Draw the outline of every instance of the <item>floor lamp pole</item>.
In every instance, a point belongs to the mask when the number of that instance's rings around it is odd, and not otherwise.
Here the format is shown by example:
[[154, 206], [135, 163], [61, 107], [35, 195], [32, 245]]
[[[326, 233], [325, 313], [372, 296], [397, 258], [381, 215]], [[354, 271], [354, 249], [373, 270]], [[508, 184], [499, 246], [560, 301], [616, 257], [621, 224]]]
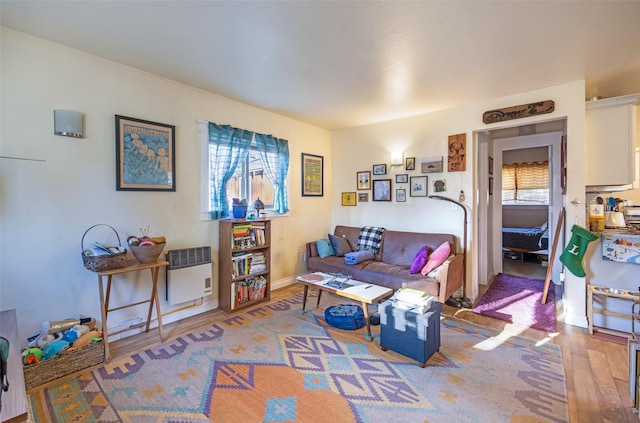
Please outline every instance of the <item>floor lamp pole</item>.
[[467, 247], [467, 231], [468, 225], [467, 214], [467, 210], [464, 204], [450, 198], [438, 195], [430, 195], [429, 198], [441, 200], [453, 203], [462, 208], [464, 215], [464, 225], [463, 242], [462, 246], [463, 250], [463, 282], [462, 286], [463, 290], [462, 297], [456, 299], [452, 297], [447, 302], [448, 305], [460, 308], [473, 308], [470, 299], [466, 295], [466, 277], [467, 269], [466, 265]]

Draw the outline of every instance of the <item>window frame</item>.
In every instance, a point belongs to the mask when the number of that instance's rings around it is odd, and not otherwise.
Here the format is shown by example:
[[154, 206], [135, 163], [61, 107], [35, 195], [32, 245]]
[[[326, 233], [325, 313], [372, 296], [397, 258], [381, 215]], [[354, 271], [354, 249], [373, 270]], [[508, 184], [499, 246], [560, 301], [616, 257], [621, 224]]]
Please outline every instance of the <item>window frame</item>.
[[[201, 183], [200, 192], [200, 220], [218, 220], [211, 217], [210, 202], [211, 198], [209, 178], [209, 158], [210, 154], [209, 137], [209, 122], [205, 121], [198, 121], [200, 134], [200, 142], [201, 146], [200, 151], [201, 158], [200, 163], [200, 179]], [[251, 191], [251, 186], [249, 166], [250, 152], [242, 166], [242, 173], [243, 177], [240, 191], [241, 195]], [[261, 213], [266, 213], [266, 218], [286, 217], [290, 216], [291, 209], [285, 213], [276, 213], [273, 209], [273, 203], [269, 206], [262, 210]], [[290, 186], [290, 171], [285, 180], [287, 185]], [[250, 202], [248, 201], [249, 210], [253, 210], [253, 203], [255, 199]], [[252, 139], [252, 146], [248, 149], [258, 152], [254, 145], [254, 141]], [[287, 193], [289, 197], [289, 205], [291, 198], [288, 189]], [[230, 208], [228, 216], [232, 216], [232, 211]], [[249, 198], [247, 194], [239, 198]], [[229, 207], [232, 207], [230, 202]]]

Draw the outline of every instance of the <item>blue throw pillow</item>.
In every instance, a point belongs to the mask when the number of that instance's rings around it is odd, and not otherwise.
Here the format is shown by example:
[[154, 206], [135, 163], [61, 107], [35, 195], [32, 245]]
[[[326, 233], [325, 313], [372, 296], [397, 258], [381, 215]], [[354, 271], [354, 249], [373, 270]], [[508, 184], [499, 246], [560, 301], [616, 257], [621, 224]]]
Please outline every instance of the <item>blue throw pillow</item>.
[[318, 253], [321, 259], [329, 256], [333, 256], [336, 254], [335, 253], [328, 239], [320, 239], [316, 241]]

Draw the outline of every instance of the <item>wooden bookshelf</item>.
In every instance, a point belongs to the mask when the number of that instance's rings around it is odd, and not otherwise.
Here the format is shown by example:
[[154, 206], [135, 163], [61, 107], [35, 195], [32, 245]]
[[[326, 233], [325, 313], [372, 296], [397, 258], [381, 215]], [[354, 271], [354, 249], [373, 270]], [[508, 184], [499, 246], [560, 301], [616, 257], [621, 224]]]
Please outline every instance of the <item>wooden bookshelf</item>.
[[219, 307], [229, 313], [238, 311], [270, 299], [270, 221], [263, 219], [256, 220], [236, 219], [220, 220], [219, 239]]

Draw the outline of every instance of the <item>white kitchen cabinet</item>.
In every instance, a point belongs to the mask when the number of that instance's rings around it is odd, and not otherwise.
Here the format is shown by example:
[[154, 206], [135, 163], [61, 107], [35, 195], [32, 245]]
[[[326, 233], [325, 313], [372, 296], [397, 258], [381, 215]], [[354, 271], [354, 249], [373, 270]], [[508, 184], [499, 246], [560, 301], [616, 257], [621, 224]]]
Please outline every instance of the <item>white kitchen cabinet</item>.
[[586, 186], [619, 186], [633, 184], [635, 175], [635, 148], [640, 144], [637, 140], [638, 115], [636, 111], [640, 98], [640, 94], [629, 95], [588, 102], [586, 106]]

